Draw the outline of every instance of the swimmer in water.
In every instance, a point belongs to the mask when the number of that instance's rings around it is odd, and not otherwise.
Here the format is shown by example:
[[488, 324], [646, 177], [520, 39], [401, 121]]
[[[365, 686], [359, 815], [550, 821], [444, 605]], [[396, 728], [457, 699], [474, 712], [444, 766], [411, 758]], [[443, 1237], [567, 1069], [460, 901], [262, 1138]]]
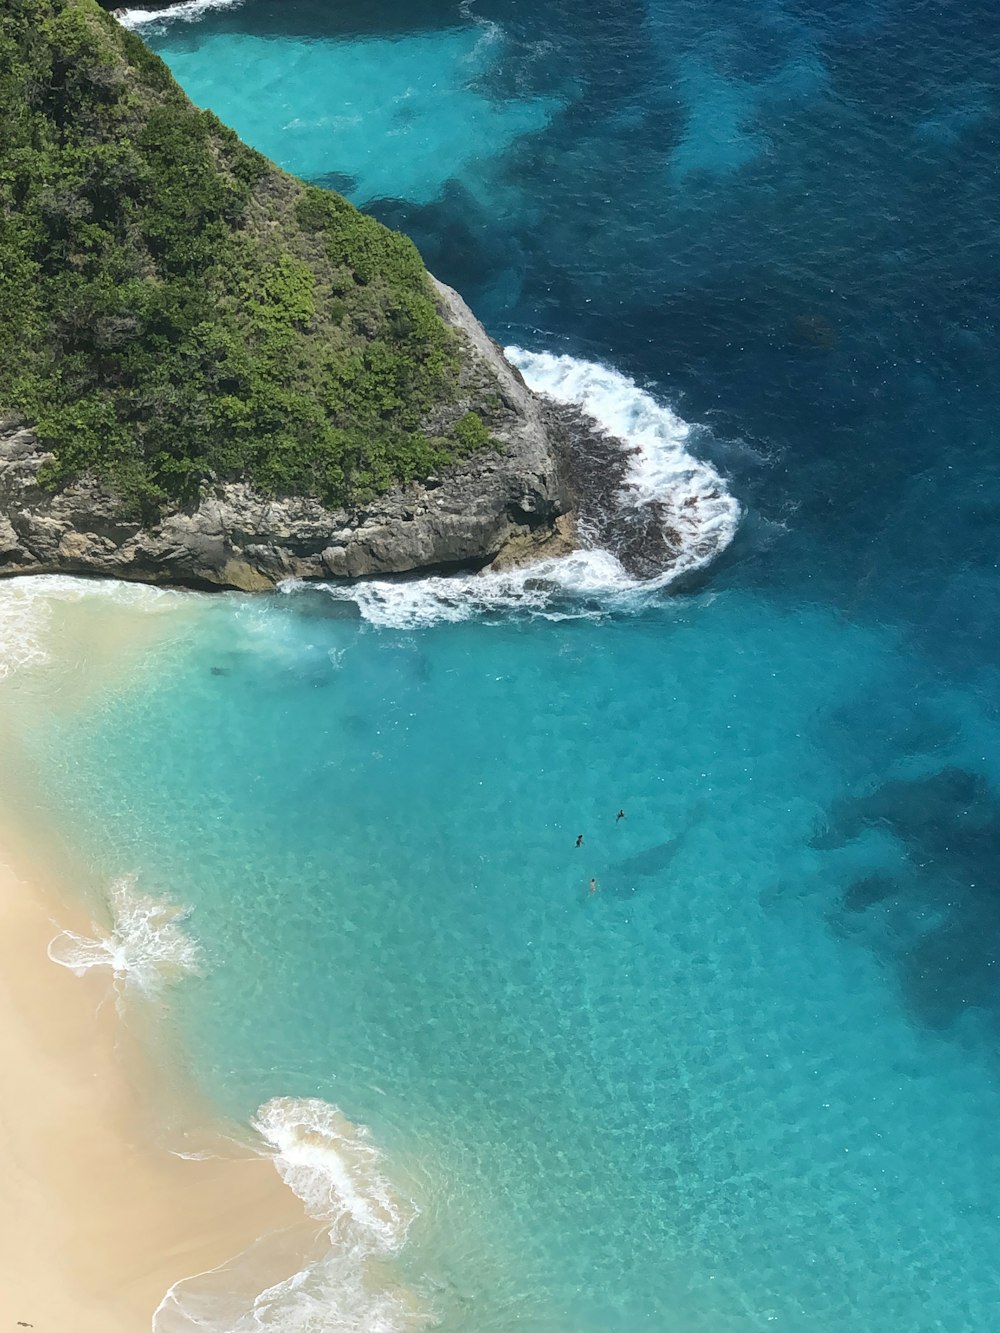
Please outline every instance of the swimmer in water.
[[623, 809], [620, 809], [616, 816], [616, 822], [620, 821], [626, 817]]
[[596, 893], [597, 889], [597, 883], [596, 878], [591, 878], [589, 885], [589, 894], [592, 895]]
[[584, 841], [584, 835], [578, 835], [575, 845], [578, 849], [582, 846]]

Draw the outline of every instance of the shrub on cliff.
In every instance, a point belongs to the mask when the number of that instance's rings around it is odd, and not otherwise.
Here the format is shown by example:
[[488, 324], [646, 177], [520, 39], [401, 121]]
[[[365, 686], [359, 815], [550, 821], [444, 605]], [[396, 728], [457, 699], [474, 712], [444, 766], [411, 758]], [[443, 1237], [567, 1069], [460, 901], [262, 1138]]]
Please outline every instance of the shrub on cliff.
[[312, 493], [333, 504], [352, 502], [425, 474], [489, 440], [487, 431], [462, 393], [460, 346], [438, 313], [429, 279], [414, 246], [333, 194], [302, 185], [250, 149], [212, 115], [191, 105], [160, 60], [91, 0], [2, 0], [0, 30], [0, 408], [27, 417], [55, 456], [44, 477], [52, 487], [80, 473], [94, 473], [113, 487], [131, 512], [149, 512], [167, 500], [192, 499], [205, 479], [243, 477], [271, 493]]

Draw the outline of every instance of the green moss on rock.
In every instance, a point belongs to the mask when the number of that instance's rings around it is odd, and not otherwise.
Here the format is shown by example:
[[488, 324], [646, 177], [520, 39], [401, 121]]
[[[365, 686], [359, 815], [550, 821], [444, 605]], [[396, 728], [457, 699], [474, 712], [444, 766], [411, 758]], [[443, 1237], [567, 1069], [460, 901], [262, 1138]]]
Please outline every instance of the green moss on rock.
[[205, 479], [242, 477], [273, 494], [310, 493], [333, 505], [354, 502], [425, 474], [490, 441], [482, 419], [461, 397], [461, 353], [456, 337], [440, 317], [431, 284], [415, 247], [332, 193], [302, 185], [247, 147], [214, 116], [191, 105], [160, 60], [91, 0], [4, 0], [0, 17], [0, 407], [22, 413], [54, 455], [43, 479], [54, 487], [81, 473], [93, 473], [113, 487], [127, 510], [148, 514], [164, 502], [192, 499]]

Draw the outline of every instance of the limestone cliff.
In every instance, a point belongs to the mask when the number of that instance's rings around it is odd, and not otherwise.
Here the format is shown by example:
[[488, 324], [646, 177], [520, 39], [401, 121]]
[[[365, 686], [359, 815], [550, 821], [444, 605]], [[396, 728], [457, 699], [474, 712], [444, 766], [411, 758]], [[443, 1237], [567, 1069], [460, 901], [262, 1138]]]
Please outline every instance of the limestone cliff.
[[83, 477], [54, 492], [39, 485], [38, 474], [48, 456], [27, 424], [11, 420], [0, 423], [0, 574], [59, 572], [106, 575], [128, 579], [257, 590], [287, 578], [355, 577], [439, 567], [476, 567], [513, 553], [520, 559], [567, 547], [569, 498], [559, 446], [566, 433], [556, 414], [529, 391], [455, 291], [438, 282], [442, 311], [497, 389], [503, 421], [495, 432], [500, 449], [487, 449], [420, 482], [400, 487], [361, 508], [333, 510], [312, 497], [267, 497], [243, 481], [206, 483], [196, 503], [170, 508], [152, 525], [121, 517], [116, 496], [92, 477]]
[[214, 117], [192, 106], [158, 59], [91, 0], [5, 0], [0, 16], [0, 305], [0, 574], [64, 571], [213, 586], [266, 587], [285, 577], [338, 577], [488, 563], [504, 551], [527, 554], [551, 537], [571, 504], [560, 449], [566, 431], [553, 410], [534, 397], [456, 293], [429, 277], [411, 243], [362, 214], [338, 195], [305, 186], [246, 147]]

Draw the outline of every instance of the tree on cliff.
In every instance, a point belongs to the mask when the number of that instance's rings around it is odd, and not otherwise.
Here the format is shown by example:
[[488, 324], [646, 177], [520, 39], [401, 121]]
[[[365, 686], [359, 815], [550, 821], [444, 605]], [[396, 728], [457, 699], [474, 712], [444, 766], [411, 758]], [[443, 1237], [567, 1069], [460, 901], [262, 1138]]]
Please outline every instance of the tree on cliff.
[[19, 414], [53, 455], [42, 476], [51, 488], [88, 472], [113, 487], [125, 512], [149, 515], [165, 502], [194, 499], [205, 479], [245, 478], [266, 493], [315, 495], [332, 505], [358, 501], [432, 471], [488, 441], [489, 395], [466, 381], [460, 345], [439, 314], [430, 280], [413, 244], [360, 213], [338, 195], [303, 185], [250, 149], [212, 115], [192, 106], [161, 61], [92, 0], [2, 0], [0, 39], [0, 412]]

